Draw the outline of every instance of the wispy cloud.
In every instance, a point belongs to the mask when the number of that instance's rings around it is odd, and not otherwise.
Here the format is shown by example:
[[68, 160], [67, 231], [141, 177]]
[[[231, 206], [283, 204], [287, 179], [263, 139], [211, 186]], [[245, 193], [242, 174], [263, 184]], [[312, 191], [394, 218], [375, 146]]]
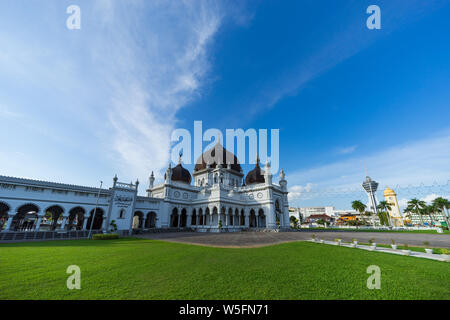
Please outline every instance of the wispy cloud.
[[353, 146], [338, 148], [336, 149], [336, 153], [342, 155], [350, 154], [354, 152], [357, 148], [356, 144], [355, 146]]
[[[381, 4], [382, 10], [382, 25], [387, 26], [376, 32], [372, 32], [366, 28], [364, 23], [367, 16], [364, 10], [355, 19], [346, 22], [346, 27], [334, 29], [330, 27], [328, 34], [332, 35], [331, 39], [315, 50], [306, 54], [295, 66], [289, 66], [289, 70], [281, 72], [276, 76], [268, 77], [269, 81], [261, 87], [261, 91], [256, 93], [247, 110], [248, 118], [252, 117], [258, 112], [272, 108], [283, 98], [297, 95], [308, 83], [369, 47], [379, 39], [393, 32], [405, 24], [409, 24], [436, 10], [445, 3], [437, 1], [430, 1], [412, 0], [407, 2], [391, 1], [386, 1]], [[347, 6], [355, 6], [352, 2]]]
[[364, 165], [367, 164], [370, 176], [380, 183], [380, 189], [384, 186], [394, 187], [400, 185], [404, 186], [409, 185], [432, 184], [436, 182], [446, 183], [450, 175], [450, 130], [445, 130], [431, 137], [399, 145], [365, 156], [356, 157], [305, 170], [300, 170], [289, 175], [289, 182], [295, 185], [299, 184], [312, 183], [319, 188], [359, 188], [365, 175]]
[[[4, 174], [50, 179], [59, 173], [60, 179], [75, 179], [74, 183], [87, 183], [117, 172], [121, 178], [146, 180], [152, 170], [158, 177], [169, 161], [170, 134], [177, 122], [177, 112], [191, 101], [201, 96], [203, 85], [209, 81], [210, 61], [210, 47], [227, 14], [228, 4], [221, 1], [152, 1], [132, 0], [128, 1], [98, 0], [100, 1], [78, 1], [82, 14], [81, 30], [66, 30], [64, 21], [67, 17], [64, 6], [57, 1], [29, 5], [35, 15], [25, 18], [19, 4], [10, 8], [10, 14], [18, 19], [3, 19], [13, 33], [0, 31], [0, 41], [4, 44], [0, 53], [0, 84], [5, 84], [0, 109], [0, 117], [16, 118], [23, 113], [32, 122], [15, 119], [8, 126], [11, 147], [7, 156], [0, 158]], [[13, 166], [15, 152], [26, 148], [33, 160], [29, 165]], [[238, 16], [239, 6], [236, 2], [232, 8], [232, 14]], [[26, 141], [12, 141], [21, 134], [28, 136]], [[11, 102], [21, 107], [16, 109], [6, 108]], [[21, 19], [28, 19], [26, 24], [21, 24]], [[93, 160], [97, 166], [89, 165]], [[241, 16], [239, 23], [246, 20]], [[37, 149], [27, 148], [27, 144]]]

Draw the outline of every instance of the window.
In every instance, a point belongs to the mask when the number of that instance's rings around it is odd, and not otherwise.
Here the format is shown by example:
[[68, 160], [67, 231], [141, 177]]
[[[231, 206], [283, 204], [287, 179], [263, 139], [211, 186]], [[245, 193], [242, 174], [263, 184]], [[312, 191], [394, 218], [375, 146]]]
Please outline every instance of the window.
[[125, 211], [123, 208], [120, 212], [119, 217], [119, 219], [124, 219], [125, 217]]

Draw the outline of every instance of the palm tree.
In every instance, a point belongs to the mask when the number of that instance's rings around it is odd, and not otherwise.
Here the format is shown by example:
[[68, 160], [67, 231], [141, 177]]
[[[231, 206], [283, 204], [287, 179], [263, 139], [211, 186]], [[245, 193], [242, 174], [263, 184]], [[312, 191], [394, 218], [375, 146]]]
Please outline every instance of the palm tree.
[[414, 198], [409, 201], [408, 202], [408, 206], [411, 207], [412, 210], [419, 215], [422, 224], [424, 227], [424, 224], [422, 216], [421, 209], [425, 207], [426, 205], [425, 201], [419, 200], [416, 198]]
[[356, 211], [360, 213], [361, 216], [365, 211], [366, 207], [367, 206], [360, 201], [356, 200], [352, 202], [352, 208]]
[[380, 201], [377, 207], [380, 211], [386, 215], [388, 222], [389, 225], [391, 225], [390, 217], [388, 212], [391, 210], [391, 204], [386, 201]]
[[406, 218], [408, 218], [411, 223], [412, 221], [411, 212], [412, 214], [413, 210], [412, 207], [409, 206], [405, 208], [403, 212], [404, 213]]
[[432, 201], [432, 205], [436, 207], [435, 208], [442, 212], [443, 215], [446, 221], [447, 226], [449, 229], [450, 231], [450, 227], [448, 217], [448, 211], [447, 211], [450, 207], [450, 202], [449, 200], [442, 197], [438, 197]]
[[434, 225], [434, 220], [432, 215], [435, 211], [436, 208], [432, 205], [428, 205], [421, 209], [421, 213], [423, 214], [427, 214], [430, 218], [432, 226]]

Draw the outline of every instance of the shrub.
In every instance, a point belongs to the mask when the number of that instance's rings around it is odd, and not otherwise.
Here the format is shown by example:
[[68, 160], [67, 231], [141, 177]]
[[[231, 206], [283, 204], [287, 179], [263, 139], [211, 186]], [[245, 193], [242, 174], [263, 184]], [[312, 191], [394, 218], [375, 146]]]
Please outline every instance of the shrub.
[[407, 243], [406, 242], [403, 246], [405, 250], [408, 250], [409, 247]]
[[391, 242], [394, 246], [396, 243], [394, 239], [391, 239]]
[[114, 233], [110, 233], [112, 234], [94, 234], [92, 238], [94, 240], [106, 240], [119, 239], [119, 235]]
[[427, 248], [429, 248], [430, 244], [428, 241], [424, 241], [426, 242], [423, 242], [424, 246]]

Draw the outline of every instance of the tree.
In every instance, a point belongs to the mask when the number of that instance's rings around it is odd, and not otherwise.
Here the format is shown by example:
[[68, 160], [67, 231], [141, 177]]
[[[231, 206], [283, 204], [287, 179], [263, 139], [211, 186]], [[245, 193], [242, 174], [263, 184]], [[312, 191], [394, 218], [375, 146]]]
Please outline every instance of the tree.
[[408, 206], [411, 207], [412, 211], [418, 214], [420, 218], [422, 225], [424, 225], [421, 209], [425, 207], [426, 205], [425, 201], [419, 200], [417, 198], [413, 198], [408, 202]]
[[390, 216], [389, 217], [389, 212], [391, 209], [391, 204], [386, 201], [380, 201], [380, 202], [377, 207], [380, 211], [382, 214], [385, 225], [391, 225]]
[[365, 211], [366, 207], [366, 205], [365, 205], [360, 201], [357, 200], [352, 202], [352, 208], [357, 211], [361, 214]]
[[436, 207], [435, 208], [442, 212], [443, 215], [446, 221], [447, 227], [450, 231], [450, 226], [448, 216], [448, 210], [450, 207], [450, 202], [449, 200], [442, 197], [438, 197], [432, 201], [432, 205]]
[[323, 219], [319, 219], [317, 222], [317, 224], [321, 225], [325, 225], [326, 223], [327, 222]]
[[409, 206], [405, 208], [403, 212], [404, 213], [406, 218], [408, 218], [408, 219], [411, 223], [412, 221], [411, 213], [413, 212], [413, 209]]
[[294, 216], [290, 216], [290, 221], [293, 225], [294, 228], [297, 228], [298, 224], [298, 219]]
[[[365, 214], [369, 216], [373, 215], [371, 214], [367, 214], [366, 210], [365, 212], [367, 206], [360, 201], [356, 200], [352, 202], [352, 208], [357, 211], [362, 215], [363, 214]], [[373, 219], [372, 220], [372, 225], [375, 225]]]

